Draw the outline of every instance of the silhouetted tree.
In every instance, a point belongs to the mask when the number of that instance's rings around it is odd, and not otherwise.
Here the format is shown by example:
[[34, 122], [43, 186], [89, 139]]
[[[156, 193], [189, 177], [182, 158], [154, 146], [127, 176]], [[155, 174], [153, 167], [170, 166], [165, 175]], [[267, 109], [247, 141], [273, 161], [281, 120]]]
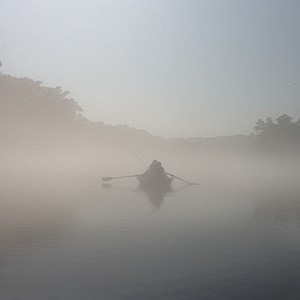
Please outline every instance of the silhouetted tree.
[[11, 141], [20, 143], [57, 143], [57, 137], [63, 142], [65, 138], [73, 136], [83, 122], [83, 118], [81, 115], [82, 109], [73, 99], [69, 97], [69, 92], [64, 90], [60, 87], [53, 88], [42, 86], [41, 81], [37, 81], [27, 78], [18, 78], [8, 75], [0, 73], [0, 137], [1, 141]]
[[254, 129], [259, 141], [260, 145], [268, 148], [281, 149], [294, 149], [300, 145], [300, 120], [296, 121], [297, 122], [292, 122], [292, 117], [284, 114], [277, 118], [275, 124], [270, 117], [264, 121], [260, 119], [258, 120]]
[[8, 119], [12, 121], [23, 121], [28, 120], [35, 121], [39, 120], [44, 123], [48, 123], [63, 122], [71, 122], [76, 120], [80, 116], [81, 108], [73, 99], [68, 97], [69, 93], [68, 91], [63, 91], [61, 87], [51, 88], [42, 86], [40, 81], [35, 81], [28, 78], [18, 78], [7, 75], [0, 74], [0, 115], [1, 119]]

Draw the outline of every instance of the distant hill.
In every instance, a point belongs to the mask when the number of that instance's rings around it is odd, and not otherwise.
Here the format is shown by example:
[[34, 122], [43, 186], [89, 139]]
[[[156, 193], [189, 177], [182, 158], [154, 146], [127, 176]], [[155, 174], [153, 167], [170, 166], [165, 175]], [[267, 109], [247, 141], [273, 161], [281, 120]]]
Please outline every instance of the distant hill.
[[[41, 82], [26, 78], [18, 78], [4, 74], [0, 74], [0, 131], [1, 149], [9, 151], [20, 149], [37, 149], [48, 152], [56, 149], [67, 149], [74, 152], [84, 149], [97, 152], [106, 146], [117, 149], [121, 147], [131, 147], [140, 151], [151, 151], [178, 152], [183, 151], [196, 154], [209, 152], [220, 153], [245, 153], [254, 152], [260, 149], [266, 149], [265, 144], [272, 145], [267, 151], [274, 149], [284, 140], [285, 144], [289, 147], [290, 140], [300, 141], [300, 121], [292, 123], [288, 116], [279, 118], [276, 124], [259, 120], [255, 128], [256, 134], [206, 138], [197, 137], [165, 139], [151, 134], [144, 130], [137, 129], [124, 125], [108, 125], [101, 122], [92, 122], [82, 116], [82, 109], [76, 101], [69, 96], [69, 92], [64, 90], [60, 87], [44, 87]], [[290, 139], [286, 139], [288, 131]]]

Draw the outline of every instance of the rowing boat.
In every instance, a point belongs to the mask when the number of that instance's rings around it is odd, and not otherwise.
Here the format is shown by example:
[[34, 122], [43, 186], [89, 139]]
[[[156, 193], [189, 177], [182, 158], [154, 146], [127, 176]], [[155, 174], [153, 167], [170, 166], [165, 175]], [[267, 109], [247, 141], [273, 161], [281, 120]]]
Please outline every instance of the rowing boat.
[[139, 182], [139, 189], [143, 191], [154, 191], [159, 192], [166, 193], [172, 190], [171, 184], [173, 180], [173, 177], [170, 177], [166, 175], [160, 176], [150, 176], [146, 174], [143, 174], [137, 177], [137, 178]]

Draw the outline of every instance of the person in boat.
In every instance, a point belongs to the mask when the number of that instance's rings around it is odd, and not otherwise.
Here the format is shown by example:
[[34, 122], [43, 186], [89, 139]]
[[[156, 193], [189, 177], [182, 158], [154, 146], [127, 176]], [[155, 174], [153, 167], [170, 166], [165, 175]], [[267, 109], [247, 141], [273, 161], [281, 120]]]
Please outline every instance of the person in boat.
[[164, 169], [161, 164], [162, 163], [156, 160], [153, 160], [151, 165], [149, 167], [149, 171], [152, 172], [157, 175], [160, 174], [160, 175], [164, 174]]
[[167, 174], [159, 161], [155, 160], [153, 160], [147, 171], [140, 175], [138, 178], [140, 184], [139, 187], [142, 190], [146, 190], [149, 195], [149, 197], [151, 193], [151, 197], [156, 197], [156, 198], [162, 195], [171, 190], [171, 183], [173, 179], [173, 177], [168, 177]]
[[156, 160], [153, 160], [147, 171], [143, 174], [142, 175], [143, 177], [152, 178], [161, 178], [166, 176], [165, 173], [164, 169], [161, 164], [162, 163]]

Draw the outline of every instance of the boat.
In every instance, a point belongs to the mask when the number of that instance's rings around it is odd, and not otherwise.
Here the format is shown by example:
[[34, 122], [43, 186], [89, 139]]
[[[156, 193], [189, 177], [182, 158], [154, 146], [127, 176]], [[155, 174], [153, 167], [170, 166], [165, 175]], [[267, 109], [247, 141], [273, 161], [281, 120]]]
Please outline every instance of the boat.
[[139, 183], [139, 189], [149, 194], [161, 194], [163, 195], [168, 192], [172, 191], [171, 184], [174, 178], [184, 182], [188, 185], [195, 185], [198, 183], [192, 183], [185, 180], [172, 174], [165, 172], [163, 166], [162, 168], [161, 163], [154, 159], [152, 163], [149, 167], [143, 174], [139, 175], [133, 175], [113, 177], [103, 177], [102, 180], [105, 181], [109, 181], [115, 179], [128, 178], [132, 178], [134, 177], [138, 179]]
[[171, 184], [173, 180], [173, 177], [170, 177], [165, 174], [161, 176], [151, 176], [146, 173], [145, 173], [141, 175], [137, 177], [137, 178], [139, 182], [139, 189], [146, 192], [152, 192], [163, 193], [163, 194], [171, 191], [172, 189]]

